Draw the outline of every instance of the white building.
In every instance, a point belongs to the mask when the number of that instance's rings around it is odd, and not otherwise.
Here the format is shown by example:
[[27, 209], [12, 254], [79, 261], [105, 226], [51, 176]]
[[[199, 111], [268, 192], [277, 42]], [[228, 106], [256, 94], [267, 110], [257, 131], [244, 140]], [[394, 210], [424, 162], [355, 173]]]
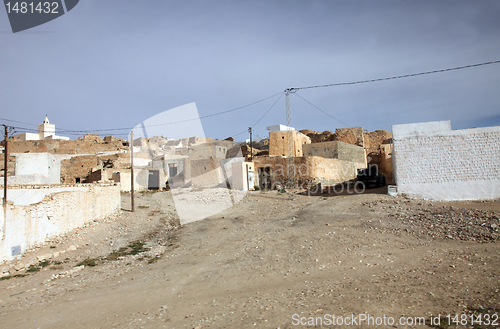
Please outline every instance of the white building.
[[266, 127], [267, 130], [272, 132], [273, 131], [284, 131], [295, 130], [295, 128], [286, 126], [287, 125], [277, 124], [279, 125], [270, 126]]
[[55, 124], [50, 124], [46, 115], [44, 122], [38, 126], [38, 134], [32, 133], [25, 133], [14, 135], [13, 137], [23, 141], [34, 140], [57, 139], [65, 140], [69, 140], [71, 138], [67, 137], [59, 136], [55, 135]]
[[392, 155], [394, 174], [397, 186], [397, 193], [419, 198], [450, 201], [455, 200], [475, 200], [500, 198], [500, 126], [453, 130], [449, 121], [432, 122], [396, 125], [392, 125], [393, 141], [393, 148]]

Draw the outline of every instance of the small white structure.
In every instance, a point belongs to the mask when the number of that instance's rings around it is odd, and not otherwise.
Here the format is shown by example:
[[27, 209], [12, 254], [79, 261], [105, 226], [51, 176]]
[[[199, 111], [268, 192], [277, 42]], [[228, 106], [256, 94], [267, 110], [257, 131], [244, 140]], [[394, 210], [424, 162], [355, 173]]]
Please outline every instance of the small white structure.
[[60, 184], [61, 158], [55, 155], [48, 153], [15, 153], [11, 155], [16, 156], [15, 172], [15, 176], [9, 177], [9, 184]]
[[100, 219], [118, 212], [121, 205], [119, 184], [84, 184], [73, 186], [60, 186], [26, 185], [21, 187], [8, 189], [8, 206], [3, 210], [3, 204], [0, 205], [0, 264], [5, 261], [20, 258], [29, 249], [45, 242], [52, 237], [64, 234], [93, 220]]
[[272, 132], [273, 131], [286, 131], [295, 130], [295, 128], [280, 124], [272, 126], [270, 126], [266, 127], [267, 130]]
[[14, 135], [13, 137], [23, 141], [34, 140], [55, 139], [66, 140], [70, 140], [70, 137], [56, 136], [55, 133], [55, 125], [50, 123], [47, 116], [46, 116], [42, 124], [38, 125], [38, 134], [32, 133], [25, 133]]
[[426, 199], [443, 200], [468, 200], [495, 199], [500, 197], [500, 126], [491, 127], [455, 130], [451, 130], [450, 121], [433, 122], [398, 125], [392, 126], [393, 140], [393, 164], [394, 176], [397, 186], [397, 193]]
[[259, 185], [255, 181], [255, 167], [253, 162], [233, 162], [232, 165], [232, 188], [246, 191], [250, 190], [254, 190], [255, 185]]

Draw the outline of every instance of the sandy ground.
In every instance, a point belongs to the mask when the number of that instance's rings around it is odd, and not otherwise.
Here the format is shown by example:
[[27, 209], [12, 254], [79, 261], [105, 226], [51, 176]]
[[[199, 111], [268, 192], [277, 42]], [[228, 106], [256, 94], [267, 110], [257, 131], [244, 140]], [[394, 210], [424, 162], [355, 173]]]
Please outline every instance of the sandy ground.
[[[366, 194], [305, 196], [294, 193], [251, 192], [235, 206], [204, 220], [180, 226], [170, 192], [138, 193], [135, 213], [130, 212], [129, 194], [122, 194], [122, 211], [117, 217], [97, 222], [59, 238], [27, 254], [21, 262], [40, 265], [27, 270], [11, 271], [9, 278], [0, 281], [0, 328], [295, 328], [301, 322], [311, 328], [333, 328], [328, 321], [332, 316], [357, 317], [358, 324], [349, 327], [375, 327], [365, 322], [360, 324], [360, 314], [382, 319], [394, 318], [395, 324], [379, 327], [396, 328], [447, 328], [447, 314], [468, 314], [467, 327], [494, 328], [494, 314], [499, 314], [500, 264], [499, 236], [500, 202], [428, 202], [389, 197], [383, 188], [368, 190]], [[398, 322], [402, 316], [407, 322], [421, 316], [427, 320], [427, 325], [402, 325]], [[37, 263], [36, 256], [69, 250], [45, 263]], [[482, 323], [470, 324], [470, 314], [482, 315]], [[431, 326], [428, 320], [439, 315], [442, 321]], [[490, 318], [490, 324], [486, 325], [486, 313]]]

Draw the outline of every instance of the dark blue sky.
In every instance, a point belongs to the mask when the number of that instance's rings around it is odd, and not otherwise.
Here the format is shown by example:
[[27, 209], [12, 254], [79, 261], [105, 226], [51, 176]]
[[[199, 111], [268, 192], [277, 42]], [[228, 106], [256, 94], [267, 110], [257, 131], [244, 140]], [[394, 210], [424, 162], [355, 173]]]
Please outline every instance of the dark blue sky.
[[[82, 0], [72, 11], [55, 20], [26, 31], [12, 34], [6, 12], [0, 9], [0, 117], [36, 125], [42, 122], [46, 113], [56, 129], [87, 130], [132, 127], [166, 110], [195, 102], [200, 115], [204, 116], [246, 105], [293, 87], [372, 79], [500, 60], [500, 1], [200, 1], [149, 1]], [[298, 93], [317, 107], [351, 126], [363, 126], [366, 130], [389, 129], [395, 124], [451, 119], [453, 128], [500, 125], [500, 63], [481, 67], [404, 79], [348, 86], [302, 90]], [[277, 97], [239, 111], [201, 119], [206, 137], [224, 138], [246, 130], [276, 102]], [[319, 111], [295, 95], [291, 95], [292, 123], [296, 129], [333, 130], [346, 126]], [[267, 137], [266, 126], [286, 122], [284, 96], [254, 128], [256, 136]], [[126, 136], [127, 131], [105, 131], [103, 135]], [[58, 130], [58, 134], [75, 138], [83, 133], [68, 134]], [[169, 137], [169, 129], [166, 125], [164, 136]], [[247, 138], [247, 134], [240, 134], [237, 139]], [[0, 120], [0, 123], [22, 125]]]

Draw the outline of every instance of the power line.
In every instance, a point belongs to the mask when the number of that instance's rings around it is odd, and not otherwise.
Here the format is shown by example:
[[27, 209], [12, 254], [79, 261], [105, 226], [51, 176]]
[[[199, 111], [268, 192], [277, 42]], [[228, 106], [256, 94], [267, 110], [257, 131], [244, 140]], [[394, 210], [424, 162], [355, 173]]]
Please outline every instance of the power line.
[[349, 125], [338, 119], [334, 117], [328, 113], [322, 110], [318, 107], [313, 104], [301, 96], [296, 92], [294, 94], [309, 104], [313, 107], [330, 117], [339, 122], [343, 124], [348, 127], [352, 127], [351, 128], [353, 127]]
[[283, 96], [284, 92], [282, 92], [281, 91], [280, 96], [272, 105], [257, 121], [254, 125], [251, 126], [252, 128], [260, 122], [270, 111], [276, 104], [281, 98]]
[[[279, 92], [263, 99], [254, 102], [249, 104], [232, 109], [195, 118], [178, 121], [152, 125], [144, 126], [145, 127], [152, 127], [168, 125], [186, 122], [198, 120], [207, 118], [231, 112], [243, 109], [249, 107], [267, 100], [279, 95], [284, 92]], [[80, 130], [76, 130], [61, 128], [57, 128], [58, 131], [66, 134], [77, 133], [93, 132], [106, 131], [118, 131], [122, 130], [129, 131], [135, 127], [125, 127], [123, 128], [116, 128], [100, 129]], [[10, 121], [27, 125], [35, 125], [28, 123], [7, 119], [0, 118], [0, 120]], [[14, 127], [18, 129], [23, 129], [27, 131], [34, 131], [33, 129], [20, 127]]]
[[[500, 59], [496, 61], [493, 61], [456, 67], [444, 69], [423, 72], [396, 76], [351, 82], [346, 82], [293, 88], [286, 89], [291, 93], [293, 93], [299, 90], [306, 89], [329, 87], [345, 85], [350, 85], [374, 82], [391, 80], [417, 76], [438, 73], [482, 66], [500, 63]], [[144, 127], [151, 127], [175, 124], [180, 123], [203, 119], [239, 110], [259, 103], [279, 95], [281, 96], [271, 107], [252, 127], [261, 121], [280, 99], [284, 92], [280, 92], [273, 95], [249, 104], [243, 106], [228, 110], [195, 118], [178, 121], [146, 126]], [[124, 127], [122, 128], [94, 129], [84, 130], [75, 130], [62, 128], [58, 128], [58, 131], [66, 134], [77, 135], [72, 133], [104, 132], [107, 131], [130, 131], [135, 127]], [[350, 126], [327, 113], [317, 107], [299, 95], [297, 94], [301, 98], [315, 108], [343, 124], [350, 127]], [[24, 125], [36, 126], [36, 125], [28, 123], [2, 118], [0, 120], [23, 124]], [[31, 128], [16, 127], [12, 127], [18, 129], [23, 129], [29, 132]], [[245, 130], [235, 136], [239, 135], [247, 131]], [[33, 128], [31, 131], [37, 132]]]
[[[281, 98], [283, 96], [284, 92], [279, 92], [280, 96], [278, 98], [266, 112], [251, 126], [252, 128], [256, 126], [271, 110]], [[245, 130], [239, 133], [232, 136], [233, 137], [235, 137], [247, 132], [248, 132], [248, 129]], [[275, 96], [278, 94], [274, 95]]]
[[11, 122], [25, 124], [25, 125], [38, 126], [33, 124], [27, 123], [26, 123], [18, 121], [8, 119], [2, 118], [0, 118], [0, 120], [2, 120]]
[[500, 63], [500, 59], [496, 61], [493, 61], [463, 66], [444, 69], [423, 72], [403, 75], [381, 78], [366, 80], [351, 82], [334, 83], [332, 84], [318, 85], [302, 87], [294, 88], [288, 88], [291, 90], [296, 90], [318, 88], [329, 87], [347, 85], [361, 84], [366, 83], [382, 81], [398, 79], [423, 75], [438, 73], [464, 69], [469, 68]]

